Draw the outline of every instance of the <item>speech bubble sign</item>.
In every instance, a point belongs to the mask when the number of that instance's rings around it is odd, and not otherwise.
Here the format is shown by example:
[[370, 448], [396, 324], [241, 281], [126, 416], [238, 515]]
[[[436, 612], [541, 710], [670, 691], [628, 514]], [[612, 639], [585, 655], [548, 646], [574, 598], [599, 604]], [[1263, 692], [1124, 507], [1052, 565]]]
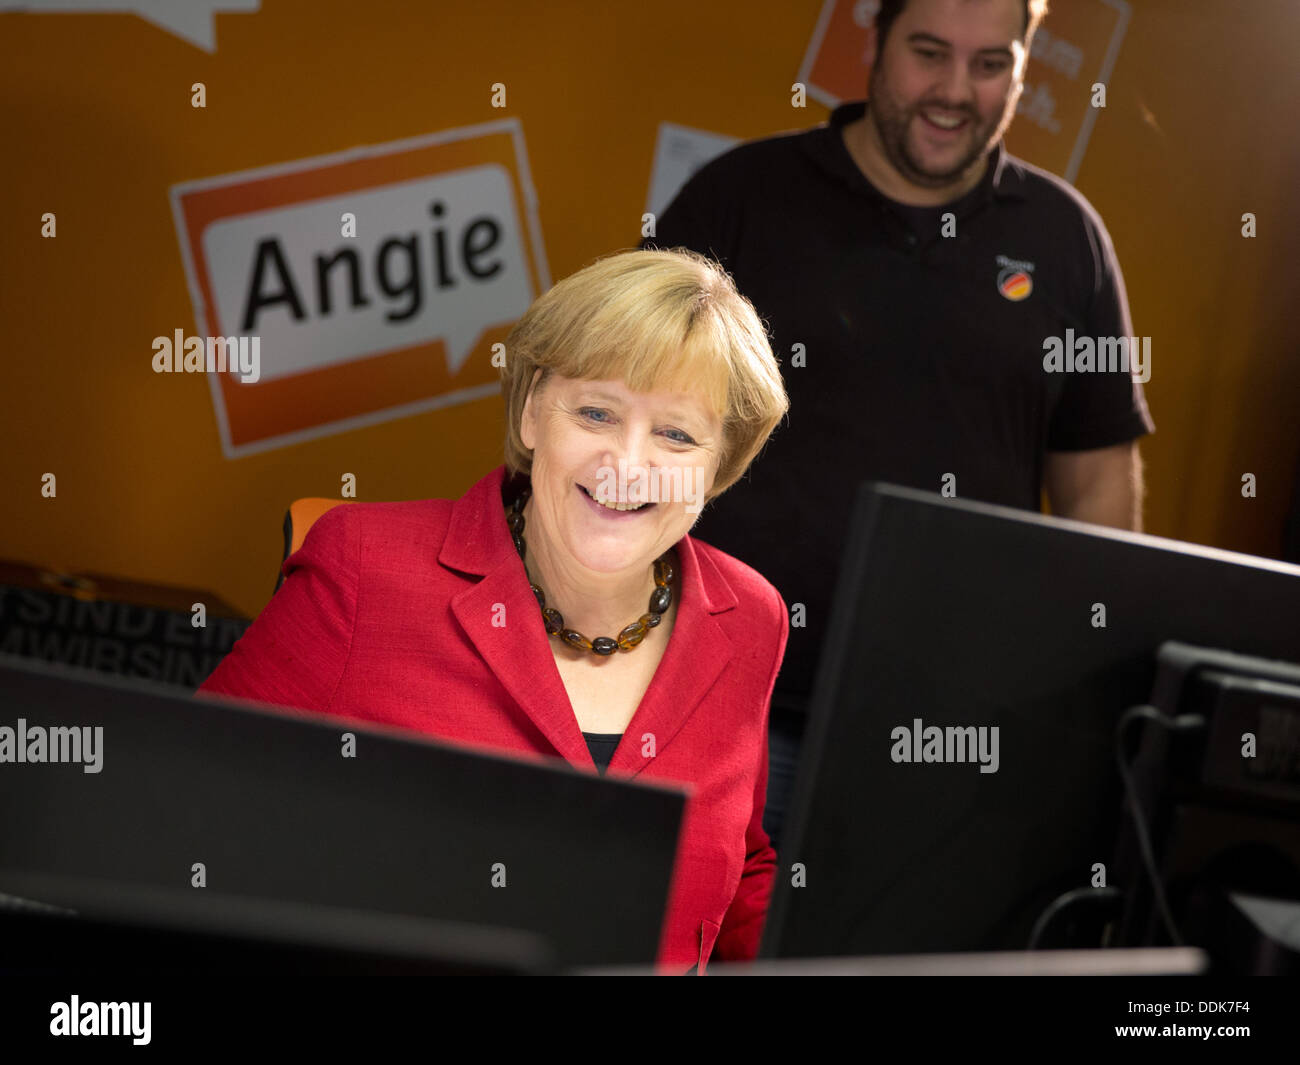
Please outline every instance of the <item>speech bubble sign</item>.
[[[487, 326], [513, 322], [534, 298], [524, 259], [522, 230], [514, 204], [509, 173], [499, 165], [487, 165], [272, 211], [257, 212], [210, 225], [203, 234], [204, 256], [215, 293], [218, 319], [228, 331], [262, 337], [262, 378], [268, 380], [441, 339], [449, 372], [459, 372]], [[340, 221], [347, 212], [356, 217], [356, 237], [342, 238]]]
[[[224, 450], [229, 458], [494, 394], [501, 387], [491, 348], [550, 283], [520, 123], [513, 119], [178, 185], [171, 190], [173, 211], [200, 336], [260, 337], [260, 377], [254, 382], [215, 372], [208, 375]], [[159, 323], [158, 335], [168, 335], [175, 323]]]
[[261, 0], [27, 0], [21, 3], [0, 0], [0, 12], [84, 14], [133, 14], [210, 53], [216, 52], [215, 16], [217, 12], [253, 13], [259, 11]]

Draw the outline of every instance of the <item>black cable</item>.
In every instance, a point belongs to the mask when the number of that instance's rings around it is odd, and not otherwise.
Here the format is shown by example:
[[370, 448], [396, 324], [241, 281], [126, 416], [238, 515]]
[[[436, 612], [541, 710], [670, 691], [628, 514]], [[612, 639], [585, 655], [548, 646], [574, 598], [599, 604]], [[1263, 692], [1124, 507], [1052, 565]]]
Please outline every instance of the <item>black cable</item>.
[[1122, 893], [1117, 887], [1086, 887], [1073, 889], [1061, 894], [1046, 907], [1034, 924], [1026, 949], [1031, 951], [1038, 949], [1038, 942], [1054, 917], [1067, 907], [1086, 898], [1093, 901], [1108, 900], [1116, 900], [1122, 897]]
[[1125, 756], [1125, 734], [1132, 722], [1140, 720], [1152, 721], [1173, 732], [1194, 731], [1205, 727], [1205, 718], [1200, 715], [1181, 715], [1175, 718], [1164, 714], [1154, 707], [1145, 704], [1130, 708], [1121, 715], [1116, 730], [1116, 751], [1117, 761], [1127, 800], [1130, 805], [1144, 868], [1151, 882], [1156, 905], [1172, 943], [1182, 947], [1183, 942], [1168, 906], [1162, 881], [1157, 868], [1146, 822], [1137, 795], [1130, 769]]

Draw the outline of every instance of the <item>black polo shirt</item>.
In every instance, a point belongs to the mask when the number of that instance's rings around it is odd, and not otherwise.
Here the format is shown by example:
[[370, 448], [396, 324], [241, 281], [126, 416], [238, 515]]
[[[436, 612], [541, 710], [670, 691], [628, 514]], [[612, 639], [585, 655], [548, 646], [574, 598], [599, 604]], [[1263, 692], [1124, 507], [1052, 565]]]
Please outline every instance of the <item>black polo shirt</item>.
[[[748, 476], [706, 509], [692, 533], [757, 568], [791, 604], [804, 604], [806, 625], [792, 627], [775, 703], [799, 707], [809, 692], [825, 632], [855, 486], [866, 478], [938, 492], [950, 473], [956, 496], [1039, 510], [1045, 452], [1094, 449], [1130, 441], [1153, 429], [1140, 386], [1126, 373], [1049, 373], [1044, 370], [1045, 337], [1130, 337], [1132, 331], [1122, 278], [1109, 236], [1095, 210], [1066, 182], [994, 148], [981, 184], [943, 208], [913, 208], [886, 199], [866, 180], [843, 144], [841, 127], [865, 113], [862, 102], [837, 107], [827, 125], [741, 145], [702, 167], [681, 190], [643, 246], [686, 247], [718, 257], [769, 325], [792, 406]], [[955, 235], [943, 235], [946, 213], [955, 215]]]

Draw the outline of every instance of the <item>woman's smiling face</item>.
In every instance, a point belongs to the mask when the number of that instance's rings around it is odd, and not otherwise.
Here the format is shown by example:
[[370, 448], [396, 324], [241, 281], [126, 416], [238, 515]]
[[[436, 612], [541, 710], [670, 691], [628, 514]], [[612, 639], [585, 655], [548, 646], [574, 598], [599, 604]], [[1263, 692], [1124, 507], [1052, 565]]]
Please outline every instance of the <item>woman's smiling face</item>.
[[[532, 450], [532, 521], [540, 523], [549, 544], [588, 570], [610, 574], [648, 566], [690, 530], [718, 469], [722, 442], [722, 420], [703, 397], [689, 392], [635, 392], [618, 380], [593, 381], [552, 375], [539, 384], [537, 377], [523, 409], [520, 432], [524, 445]], [[639, 504], [632, 509], [618, 509], [616, 504]]]

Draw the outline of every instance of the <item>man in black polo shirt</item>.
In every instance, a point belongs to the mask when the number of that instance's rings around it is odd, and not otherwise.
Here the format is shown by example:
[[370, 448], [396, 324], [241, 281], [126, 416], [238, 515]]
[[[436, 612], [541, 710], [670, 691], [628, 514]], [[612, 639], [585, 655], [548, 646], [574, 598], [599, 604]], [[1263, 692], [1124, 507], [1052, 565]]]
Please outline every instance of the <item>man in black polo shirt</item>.
[[883, 0], [875, 25], [876, 51], [867, 104], [837, 107], [827, 125], [739, 146], [698, 170], [664, 213], [648, 246], [684, 246], [719, 258], [770, 326], [792, 404], [789, 417], [743, 481], [706, 510], [693, 533], [751, 564], [778, 588], [795, 614], [773, 701], [767, 831], [778, 840], [855, 488], [864, 479], [879, 480], [1037, 511], [1044, 489], [1056, 514], [1135, 530], [1140, 524], [1141, 479], [1136, 439], [1153, 429], [1139, 383], [1150, 372], [1149, 360], [1101, 372], [1073, 362], [1049, 366], [1050, 337], [1077, 351], [1077, 338], [1129, 338], [1133, 333], [1121, 273], [1105, 226], [1090, 205], [1065, 182], [1008, 155], [1000, 141], [1016, 110], [1030, 39], [1045, 7], [1041, 0]]

